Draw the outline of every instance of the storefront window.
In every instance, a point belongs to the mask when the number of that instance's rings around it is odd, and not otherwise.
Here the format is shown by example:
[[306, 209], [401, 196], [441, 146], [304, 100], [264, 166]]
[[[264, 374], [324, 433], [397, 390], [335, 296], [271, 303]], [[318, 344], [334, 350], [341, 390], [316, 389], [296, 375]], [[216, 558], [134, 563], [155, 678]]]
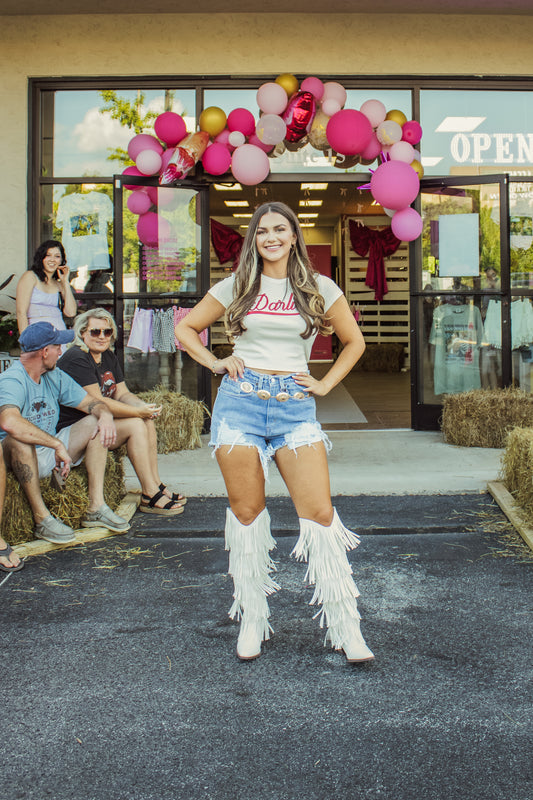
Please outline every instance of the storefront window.
[[423, 131], [421, 147], [425, 175], [476, 175], [502, 173], [514, 175], [533, 175], [533, 93], [522, 91], [504, 91], [454, 90], [423, 90], [420, 94], [420, 121]]
[[510, 180], [509, 187], [509, 217], [510, 239], [511, 282], [511, 289], [533, 289], [533, 181], [523, 180]]

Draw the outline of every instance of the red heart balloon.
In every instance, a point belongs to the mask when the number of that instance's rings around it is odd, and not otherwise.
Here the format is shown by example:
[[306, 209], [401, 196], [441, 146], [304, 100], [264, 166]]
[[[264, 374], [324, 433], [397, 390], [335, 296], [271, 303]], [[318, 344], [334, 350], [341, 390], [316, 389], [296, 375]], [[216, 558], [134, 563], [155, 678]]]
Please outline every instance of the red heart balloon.
[[309, 133], [316, 111], [316, 101], [314, 96], [311, 92], [301, 91], [294, 94], [289, 101], [286, 109], [283, 113], [282, 118], [287, 127], [287, 132], [285, 138], [286, 142], [296, 142], [300, 140]]

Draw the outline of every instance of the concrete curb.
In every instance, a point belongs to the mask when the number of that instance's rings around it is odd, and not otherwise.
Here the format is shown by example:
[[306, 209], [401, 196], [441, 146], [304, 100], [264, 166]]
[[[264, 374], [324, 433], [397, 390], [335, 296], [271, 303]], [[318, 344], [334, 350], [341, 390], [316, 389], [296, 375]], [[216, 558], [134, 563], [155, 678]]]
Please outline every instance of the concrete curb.
[[[80, 528], [75, 531], [76, 539], [71, 542], [63, 544], [56, 544], [42, 540], [34, 540], [14, 546], [13, 549], [21, 559], [39, 555], [56, 550], [61, 550], [101, 540], [112, 536], [123, 535], [120, 533], [111, 531], [106, 528]], [[140, 493], [128, 492], [114, 512], [129, 522], [138, 507], [140, 500]]]
[[499, 506], [502, 511], [533, 552], [533, 529], [529, 527], [523, 518], [523, 511], [501, 481], [490, 481], [487, 486], [489, 492]]

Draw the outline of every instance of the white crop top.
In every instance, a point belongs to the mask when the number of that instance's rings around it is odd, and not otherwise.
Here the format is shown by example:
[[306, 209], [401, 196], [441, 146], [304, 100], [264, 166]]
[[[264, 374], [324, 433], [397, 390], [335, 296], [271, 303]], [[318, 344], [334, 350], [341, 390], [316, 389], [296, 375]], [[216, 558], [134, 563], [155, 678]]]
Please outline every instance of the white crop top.
[[[233, 353], [243, 359], [247, 368], [286, 372], [307, 371], [307, 365], [316, 333], [305, 340], [300, 335], [305, 329], [305, 322], [295, 307], [292, 290], [287, 278], [277, 279], [262, 275], [259, 292], [253, 306], [244, 319], [246, 330], [236, 340]], [[232, 302], [233, 294], [234, 274], [213, 286], [208, 292], [226, 308]], [[321, 275], [317, 275], [319, 290], [325, 301], [326, 312], [342, 294], [341, 290], [331, 279]]]

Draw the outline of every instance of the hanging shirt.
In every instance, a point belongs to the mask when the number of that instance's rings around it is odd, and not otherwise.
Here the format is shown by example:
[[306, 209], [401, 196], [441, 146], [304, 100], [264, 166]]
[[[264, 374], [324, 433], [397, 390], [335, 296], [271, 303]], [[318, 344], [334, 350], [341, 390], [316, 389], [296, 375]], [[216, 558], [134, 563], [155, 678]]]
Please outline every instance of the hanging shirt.
[[[285, 372], [307, 371], [307, 365], [316, 333], [304, 340], [300, 335], [305, 329], [305, 323], [295, 306], [293, 293], [287, 278], [275, 279], [262, 274], [258, 294], [251, 309], [243, 320], [246, 330], [236, 339], [233, 354], [243, 359], [248, 368]], [[343, 293], [339, 287], [329, 278], [316, 273], [319, 292], [324, 298], [326, 312]], [[231, 303], [233, 296], [234, 274], [211, 287], [209, 293], [226, 308]]]
[[76, 270], [83, 266], [87, 266], [89, 270], [106, 270], [110, 268], [110, 262], [107, 237], [107, 225], [113, 221], [113, 205], [108, 195], [93, 191], [87, 194], [81, 194], [75, 193], [63, 196], [59, 202], [56, 220], [56, 226], [62, 230], [62, 243], [66, 252], [67, 262], [70, 270]]
[[429, 341], [435, 348], [434, 379], [434, 394], [451, 394], [481, 388], [479, 357], [480, 347], [483, 341], [483, 325], [479, 308], [471, 304], [457, 306], [445, 304], [436, 309]]

